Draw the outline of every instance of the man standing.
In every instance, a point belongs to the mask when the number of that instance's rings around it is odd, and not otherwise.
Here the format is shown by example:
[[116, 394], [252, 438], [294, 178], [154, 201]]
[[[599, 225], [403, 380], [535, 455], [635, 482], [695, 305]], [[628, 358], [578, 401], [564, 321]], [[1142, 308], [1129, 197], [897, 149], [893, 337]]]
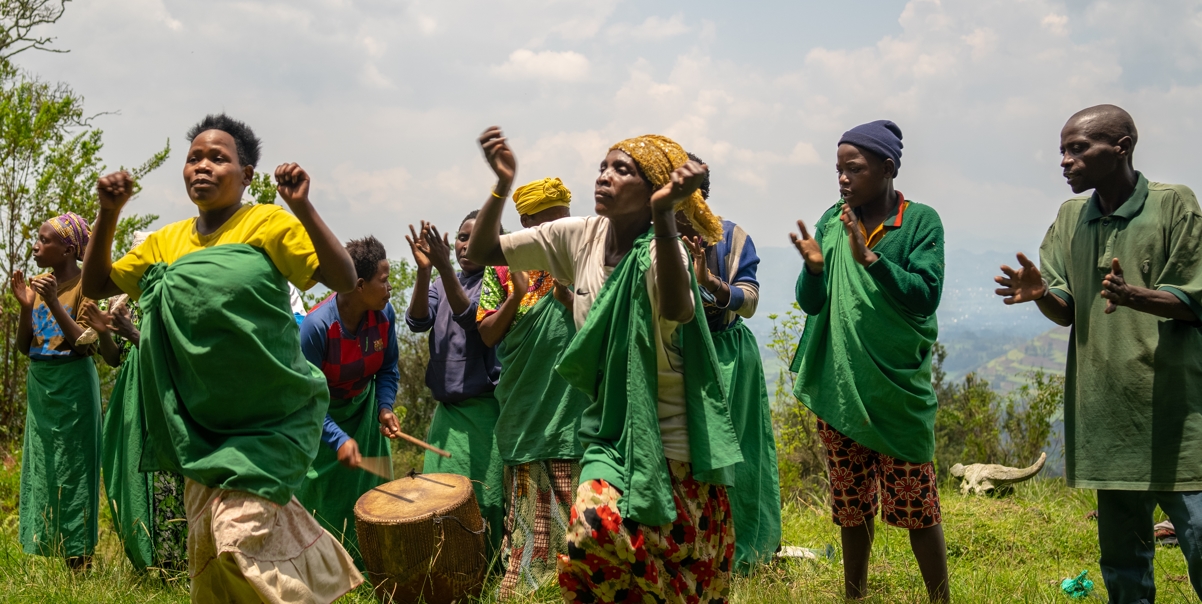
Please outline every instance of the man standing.
[[1094, 192], [1065, 201], [1040, 246], [1040, 269], [1019, 253], [1017, 270], [1002, 265], [996, 292], [1009, 304], [1035, 301], [1044, 315], [1059, 325], [1072, 326], [1066, 373], [1065, 408], [1066, 475], [1070, 487], [1097, 489], [1101, 571], [1112, 603], [1149, 602], [1155, 600], [1153, 510], [1159, 504], [1174, 523], [1195, 591], [1202, 596], [1202, 330], [1202, 214], [1193, 192], [1185, 186], [1150, 182], [1132, 166], [1137, 132], [1130, 114], [1111, 104], [1084, 109], [1071, 117], [1061, 132], [1061, 165], [1073, 193]]

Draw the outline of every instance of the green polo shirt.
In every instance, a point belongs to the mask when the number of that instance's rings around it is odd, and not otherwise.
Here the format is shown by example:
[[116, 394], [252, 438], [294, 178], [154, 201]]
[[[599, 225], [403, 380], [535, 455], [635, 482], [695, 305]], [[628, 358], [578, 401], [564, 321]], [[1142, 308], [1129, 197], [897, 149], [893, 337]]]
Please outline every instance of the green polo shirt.
[[1106, 300], [1100, 297], [1103, 277], [1110, 272], [1111, 258], [1119, 258], [1127, 284], [1171, 292], [1202, 317], [1202, 214], [1193, 192], [1185, 186], [1150, 182], [1141, 174], [1133, 194], [1110, 216], [1103, 215], [1096, 195], [1073, 198], [1062, 205], [1040, 248], [1041, 268], [1053, 294], [1070, 304], [1074, 315], [1066, 368], [1065, 419], [1066, 474], [1069, 486], [1094, 489], [1179, 491], [1202, 490], [1202, 333], [1197, 323], [1165, 319], [1124, 307], [1105, 315]]

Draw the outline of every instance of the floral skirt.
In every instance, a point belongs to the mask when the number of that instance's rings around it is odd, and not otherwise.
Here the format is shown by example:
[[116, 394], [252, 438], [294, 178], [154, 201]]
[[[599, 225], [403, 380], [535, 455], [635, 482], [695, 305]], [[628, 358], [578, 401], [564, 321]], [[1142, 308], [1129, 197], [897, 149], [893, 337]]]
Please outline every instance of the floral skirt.
[[567, 538], [568, 554], [559, 556], [559, 584], [566, 603], [640, 603], [644, 602], [707, 603], [725, 602], [729, 593], [735, 542], [734, 526], [725, 486], [698, 482], [692, 475], [690, 463], [668, 460], [677, 518], [671, 523], [656, 527], [642, 525], [622, 519], [618, 506], [621, 493], [603, 480], [589, 481], [579, 486]]
[[505, 573], [500, 586], [500, 596], [504, 599], [520, 594], [529, 594], [557, 578], [557, 556], [567, 553], [566, 534], [568, 530], [574, 494], [579, 483], [580, 465], [577, 460], [556, 459], [536, 461], [504, 468], [508, 505], [505, 526], [506, 532], [502, 549], [503, 559], [507, 559]]

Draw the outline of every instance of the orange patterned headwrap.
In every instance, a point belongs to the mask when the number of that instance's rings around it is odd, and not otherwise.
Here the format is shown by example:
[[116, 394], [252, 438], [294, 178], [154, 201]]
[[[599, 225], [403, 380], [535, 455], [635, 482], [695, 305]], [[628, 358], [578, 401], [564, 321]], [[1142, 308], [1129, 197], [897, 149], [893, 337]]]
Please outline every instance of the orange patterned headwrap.
[[[671, 173], [689, 161], [687, 153], [678, 143], [666, 137], [652, 134], [624, 140], [612, 146], [610, 150], [620, 150], [631, 156], [654, 187], [659, 188], [669, 184]], [[679, 203], [676, 209], [681, 211], [698, 232], [710, 243], [719, 241], [723, 234], [720, 219], [712, 212], [699, 191], [695, 191], [691, 196]]]

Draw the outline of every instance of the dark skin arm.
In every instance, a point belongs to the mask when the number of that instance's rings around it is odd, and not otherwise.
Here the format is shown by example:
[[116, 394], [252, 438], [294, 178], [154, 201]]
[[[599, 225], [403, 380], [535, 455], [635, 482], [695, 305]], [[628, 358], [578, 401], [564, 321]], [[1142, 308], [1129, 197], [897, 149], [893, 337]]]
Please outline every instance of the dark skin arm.
[[409, 315], [418, 320], [425, 320], [429, 315], [429, 301], [428, 296], [433, 266], [429, 249], [425, 237], [428, 230], [427, 224], [422, 220], [420, 235], [413, 225], [409, 225], [411, 234], [404, 237], [409, 245], [417, 267], [414, 287], [410, 297]]
[[465, 291], [459, 281], [450, 258], [451, 252], [451, 245], [447, 235], [439, 233], [436, 227], [428, 225], [426, 240], [434, 268], [438, 271], [444, 288], [444, 293], [453, 313], [459, 315], [466, 311], [471, 303]]
[[355, 289], [358, 278], [349, 254], [329, 228], [313, 206], [309, 199], [309, 189], [310, 181], [306, 172], [297, 163], [281, 164], [275, 171], [278, 192], [304, 227], [312, 242], [320, 265], [312, 278], [339, 293], [349, 293]]
[[97, 187], [100, 208], [86, 248], [82, 266], [81, 288], [84, 296], [93, 299], [102, 299], [111, 297], [122, 293], [120, 289], [111, 279], [112, 264], [111, 253], [114, 235], [120, 216], [120, 211], [133, 193], [134, 181], [127, 172], [123, 171], [104, 176], [98, 180]]
[[1112, 271], [1103, 279], [1101, 297], [1107, 300], [1107, 306], [1104, 312], [1108, 314], [1115, 312], [1120, 307], [1127, 307], [1137, 311], [1164, 318], [1196, 323], [1199, 319], [1188, 305], [1184, 303], [1175, 295], [1167, 291], [1149, 289], [1127, 284], [1118, 258], [1112, 258]]
[[1003, 302], [1008, 305], [1035, 301], [1043, 315], [1060, 326], [1070, 326], [1073, 322], [1073, 309], [1071, 305], [1050, 292], [1039, 270], [1021, 251], [1016, 255], [1020, 266], [1017, 270], [1003, 264], [1000, 268], [1004, 275], [995, 277], [995, 282], [1002, 286], [995, 290], [996, 295], [1003, 296]]
[[16, 341], [17, 350], [22, 354], [28, 356], [32, 341], [33, 334], [32, 319], [32, 310], [36, 297], [36, 292], [27, 284], [23, 271], [17, 270], [11, 274], [10, 283], [11, 289], [19, 304], [19, 317]]
[[523, 297], [529, 288], [529, 280], [525, 272], [519, 271], [511, 273], [513, 289], [497, 310], [478, 322], [478, 332], [486, 346], [493, 347], [502, 340], [511, 326], [519, 308]]
[[514, 155], [507, 145], [507, 141], [499, 127], [494, 126], [486, 130], [478, 140], [487, 161], [497, 177], [497, 183], [481, 207], [477, 216], [473, 234], [468, 247], [467, 256], [471, 261], [484, 266], [504, 266], [508, 264], [500, 244], [501, 217], [517, 168]]
[[691, 161], [672, 172], [670, 182], [652, 194], [651, 204], [654, 235], [657, 240], [655, 248], [656, 279], [658, 310], [663, 318], [680, 323], [686, 323], [695, 317], [688, 266], [681, 259], [679, 250], [675, 242], [679, 237], [676, 227], [675, 205], [698, 189], [708, 170], [704, 164]]
[[104, 313], [93, 301], [89, 300], [82, 304], [81, 313], [89, 325], [96, 333], [98, 337], [97, 341], [101, 355], [106, 364], [111, 367], [119, 367], [121, 363], [120, 349], [112, 338], [110, 324], [112, 319], [110, 313]]

